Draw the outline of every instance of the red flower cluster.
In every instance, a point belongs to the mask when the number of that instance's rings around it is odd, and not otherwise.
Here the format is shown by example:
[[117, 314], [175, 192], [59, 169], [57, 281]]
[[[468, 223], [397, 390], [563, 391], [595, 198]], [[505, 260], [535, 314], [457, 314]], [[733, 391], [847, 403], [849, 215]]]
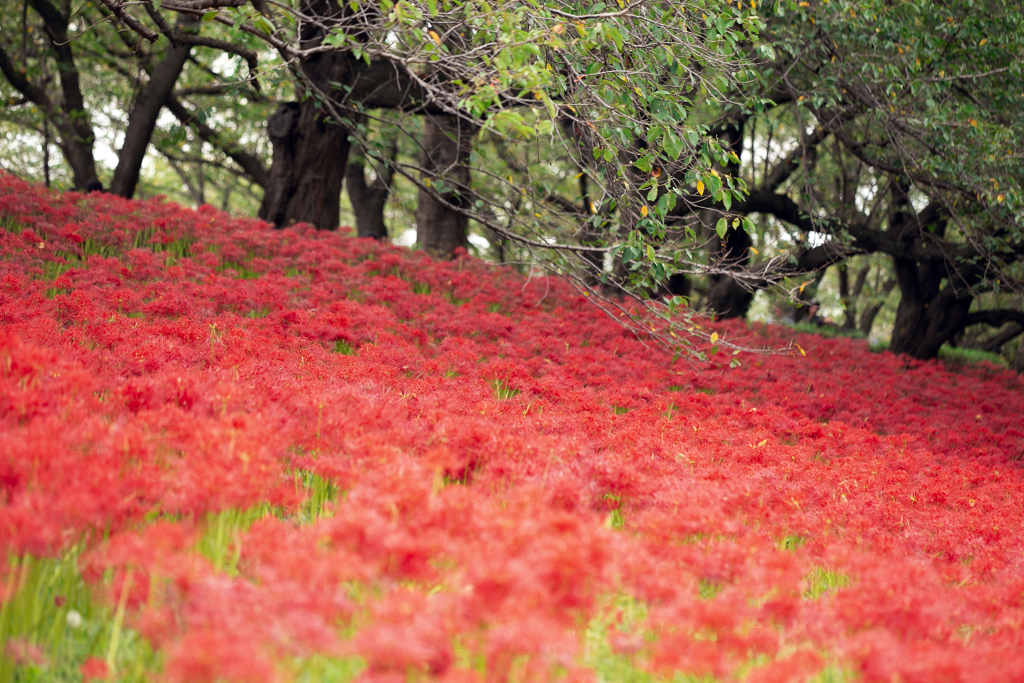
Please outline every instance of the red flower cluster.
[[[362, 658], [365, 680], [404, 681], [409, 673], [436, 680], [589, 679], [598, 660], [639, 669], [766, 681], [800, 680], [830, 667], [854, 670], [867, 681], [1004, 681], [1024, 678], [1024, 428], [1024, 382], [988, 367], [958, 371], [868, 351], [863, 341], [797, 338], [809, 356], [749, 356], [740, 370], [690, 366], [642, 343], [554, 278], [528, 278], [463, 257], [449, 263], [380, 243], [298, 227], [281, 231], [216, 212], [98, 195], [54, 195], [0, 174], [0, 544], [5, 555], [56, 554], [85, 537], [90, 547], [81, 568], [93, 580], [113, 568], [112, 600], [127, 599], [128, 623], [164, 653], [168, 681], [276, 681], [313, 655]], [[211, 513], [260, 509], [271, 513], [231, 532], [231, 558], [212, 559], [196, 550]], [[787, 330], [734, 323], [715, 326], [723, 338], [774, 344], [789, 342]], [[300, 477], [316, 474], [341, 492], [313, 516]]]

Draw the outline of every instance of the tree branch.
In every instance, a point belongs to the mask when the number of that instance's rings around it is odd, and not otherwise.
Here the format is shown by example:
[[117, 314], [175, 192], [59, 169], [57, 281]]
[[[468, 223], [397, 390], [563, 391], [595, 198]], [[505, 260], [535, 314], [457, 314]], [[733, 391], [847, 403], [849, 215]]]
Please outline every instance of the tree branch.
[[763, 191], [774, 192], [785, 182], [800, 165], [806, 154], [817, 147], [820, 143], [828, 137], [829, 132], [822, 128], [817, 128], [806, 140], [805, 142], [794, 149], [780, 162], [776, 165], [764, 179], [760, 188]]
[[182, 124], [191, 128], [205, 141], [213, 145], [222, 151], [239, 165], [252, 180], [256, 184], [265, 189], [268, 181], [268, 171], [259, 159], [243, 150], [236, 145], [226, 144], [222, 141], [220, 135], [213, 129], [200, 121], [196, 115], [185, 107], [177, 98], [172, 95], [165, 100], [166, 107]]
[[1013, 322], [1019, 325], [1024, 325], [1024, 312], [1010, 309], [994, 309], [992, 310], [978, 311], [968, 315], [966, 320], [965, 327], [978, 324], [986, 324], [995, 327], [1000, 327], [1009, 322]]
[[106, 7], [124, 24], [130, 28], [139, 35], [152, 43], [158, 40], [159, 34], [153, 31], [136, 19], [122, 7], [118, 0], [99, 0]]
[[998, 352], [1005, 344], [1023, 333], [1024, 333], [1024, 325], [1015, 323], [1011, 326], [982, 342], [979, 346], [982, 350], [993, 352]]
[[54, 112], [53, 104], [47, 95], [44, 89], [35, 85], [26, 77], [24, 73], [13, 64], [2, 45], [0, 45], [0, 70], [13, 87], [17, 90], [29, 101], [38, 106], [48, 115], [52, 116]]

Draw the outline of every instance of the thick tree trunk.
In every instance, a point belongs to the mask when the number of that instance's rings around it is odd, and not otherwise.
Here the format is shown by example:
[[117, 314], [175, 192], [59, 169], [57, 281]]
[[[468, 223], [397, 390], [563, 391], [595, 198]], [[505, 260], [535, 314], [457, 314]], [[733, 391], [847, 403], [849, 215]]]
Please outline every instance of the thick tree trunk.
[[[323, 51], [303, 59], [299, 67], [313, 86], [301, 102], [283, 103], [268, 121], [267, 130], [273, 146], [272, 163], [258, 217], [281, 227], [305, 221], [321, 229], [335, 229], [338, 225], [341, 192], [350, 144], [348, 139], [351, 131], [342, 121], [332, 119], [320, 101], [318, 92], [327, 93], [337, 92], [338, 84], [347, 84], [352, 78], [353, 61], [350, 55]], [[302, 0], [302, 12], [317, 20], [300, 23], [301, 46], [305, 49], [314, 49], [320, 45], [331, 26], [341, 26], [346, 19], [346, 11], [334, 0]]]
[[[733, 278], [725, 275], [710, 275], [708, 279], [708, 288], [704, 302], [707, 307], [714, 312], [719, 319], [745, 318], [754, 297], [755, 292], [744, 287]], [[745, 230], [730, 228], [722, 239], [715, 237], [711, 242], [712, 249], [711, 260], [739, 267], [749, 265], [752, 240]], [[738, 158], [742, 156], [744, 123], [738, 122], [725, 128], [721, 140]], [[739, 175], [739, 164], [731, 163], [722, 169], [726, 173], [735, 176]], [[719, 211], [710, 212], [712, 217], [704, 221], [706, 225], [714, 226], [722, 215]]]
[[973, 296], [968, 286], [962, 284], [955, 288], [949, 284], [940, 288], [945, 270], [942, 264], [919, 264], [901, 259], [893, 259], [901, 294], [889, 350], [894, 353], [906, 354], [919, 359], [932, 359], [937, 357], [939, 348], [966, 325]]
[[445, 115], [427, 115], [424, 119], [424, 131], [420, 164], [426, 176], [423, 180], [435, 188], [443, 181], [442, 201], [423, 189], [419, 191], [416, 215], [417, 229], [417, 241], [422, 248], [440, 257], [450, 258], [457, 247], [467, 247], [468, 217], [455, 209], [469, 200], [470, 170], [467, 164], [477, 127], [459, 118]]
[[[741, 318], [745, 317], [754, 298], [754, 292], [745, 288], [735, 279], [726, 275], [709, 275], [708, 280], [708, 290], [703, 303], [720, 319]], [[744, 230], [730, 228], [723, 239], [716, 239], [717, 245], [712, 256], [715, 260], [730, 264], [741, 265], [748, 263], [752, 240]]]
[[678, 273], [670, 276], [667, 282], [667, 291], [670, 296], [679, 296], [690, 299], [692, 291], [692, 284], [688, 275], [683, 273]]
[[365, 160], [361, 157], [355, 159], [348, 164], [346, 172], [345, 183], [356, 221], [357, 233], [359, 237], [371, 237], [379, 240], [386, 239], [388, 235], [384, 218], [384, 208], [390, 193], [390, 172], [378, 170], [377, 175], [372, 184], [367, 184], [365, 176]]
[[[390, 165], [382, 167], [372, 163], [376, 177], [372, 183], [367, 184], [367, 159], [355, 156], [349, 163], [345, 173], [345, 186], [348, 191], [348, 198], [352, 205], [352, 211], [355, 215], [355, 230], [360, 238], [372, 238], [379, 240], [387, 240], [387, 226], [384, 222], [384, 208], [391, 193], [391, 182], [394, 172]], [[388, 153], [389, 161], [393, 162], [398, 153], [398, 138], [393, 136]]]
[[306, 221], [320, 229], [334, 229], [338, 226], [341, 191], [350, 144], [348, 140], [349, 129], [328, 119], [312, 97], [301, 103], [283, 103], [268, 121], [267, 131], [273, 145], [273, 159], [262, 204], [259, 211], [259, 217], [280, 227]]
[[[137, 185], [143, 161], [159, 115], [165, 101], [169, 97], [191, 51], [191, 45], [171, 45], [167, 50], [164, 57], [154, 68], [146, 85], [140, 92], [133, 105], [117, 165], [110, 186], [111, 193], [127, 198], [132, 198]], [[197, 19], [190, 18], [178, 21], [179, 28], [196, 23]]]

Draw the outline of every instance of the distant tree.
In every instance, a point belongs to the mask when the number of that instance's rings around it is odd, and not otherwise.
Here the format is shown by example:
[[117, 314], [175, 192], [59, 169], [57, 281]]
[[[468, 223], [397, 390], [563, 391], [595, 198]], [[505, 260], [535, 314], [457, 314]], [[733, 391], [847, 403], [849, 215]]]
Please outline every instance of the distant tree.
[[[720, 258], [747, 272], [744, 280], [729, 272], [713, 278], [707, 294], [708, 306], [726, 316], [744, 316], [753, 288], [774, 285], [783, 277], [812, 272], [858, 253], [888, 254], [901, 295], [890, 349], [920, 358], [935, 358], [940, 346], [971, 325], [1024, 322], [1020, 307], [980, 310], [972, 306], [980, 292], [1020, 291], [1024, 235], [1024, 126], [1018, 113], [1024, 104], [1024, 5], [1010, 0], [949, 0], [892, 4], [881, 0], [855, 3], [781, 2], [775, 5], [765, 34], [775, 57], [768, 62], [762, 83], [775, 91], [775, 106], [761, 117], [740, 106], [727, 111], [716, 128], [722, 141], [748, 162], [728, 171], [746, 178], [750, 193], [733, 208], [712, 200], [684, 207], [719, 214]], [[735, 217], [762, 214], [782, 222], [797, 237], [791, 248], [754, 260], [747, 234], [732, 227]], [[791, 140], [784, 148], [773, 132]]]
[[[225, 90], [197, 55], [197, 48], [220, 55], [226, 50], [255, 61], [255, 51], [203, 34], [204, 24], [194, 15], [146, 8], [156, 30], [125, 32], [118, 16], [105, 5], [56, 3], [46, 0], [26, 0], [20, 13], [0, 14], [0, 70], [5, 80], [0, 82], [0, 91], [8, 103], [3, 118], [27, 133], [34, 132], [49, 141], [51, 130], [71, 173], [72, 186], [80, 190], [103, 189], [128, 198], [135, 194], [144, 160], [155, 135], [166, 153], [175, 145], [174, 130], [157, 131], [160, 113], [168, 109], [215, 145], [219, 136], [181, 99], [190, 95], [213, 95], [217, 89]], [[105, 182], [96, 161], [94, 120], [98, 113], [112, 117], [109, 133], [117, 134], [116, 165]], [[265, 173], [260, 160], [239, 150], [225, 150], [257, 183]], [[234, 87], [235, 93], [249, 89], [245, 84]], [[43, 157], [48, 154], [48, 143], [44, 143]]]

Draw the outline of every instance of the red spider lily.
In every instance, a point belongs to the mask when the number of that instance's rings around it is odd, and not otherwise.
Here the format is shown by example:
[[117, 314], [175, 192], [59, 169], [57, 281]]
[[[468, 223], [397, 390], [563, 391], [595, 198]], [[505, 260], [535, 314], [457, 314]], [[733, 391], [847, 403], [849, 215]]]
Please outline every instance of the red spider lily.
[[[736, 372], [682, 364], [630, 336], [557, 279], [530, 280], [464, 256], [447, 263], [391, 246], [297, 226], [276, 232], [263, 223], [155, 201], [130, 202], [102, 194], [53, 194], [0, 174], [0, 213], [12, 228], [0, 234], [0, 542], [8, 555], [56, 555], [84, 539], [83, 575], [98, 586], [106, 573], [113, 605], [124, 591], [129, 624], [165, 654], [167, 680], [286, 681], [291, 662], [315, 655], [362, 658], [366, 680], [586, 679], [599, 664], [596, 638], [622, 666], [757, 680], [799, 680], [830, 666], [857, 671], [864, 680], [1012, 680], [1023, 676], [1024, 579], [1023, 383], [1018, 376], [985, 366], [958, 370], [869, 352], [862, 341], [795, 336], [808, 356], [753, 356]], [[198, 553], [220, 514], [264, 509], [263, 519], [225, 531], [219, 559]], [[732, 322], [713, 325], [721, 337], [782, 345], [794, 337], [789, 330]], [[301, 477], [315, 476], [334, 487], [314, 514]], [[103, 678], [99, 660], [89, 660], [82, 675]], [[12, 572], [2, 572], [5, 597], [13, 593]]]

